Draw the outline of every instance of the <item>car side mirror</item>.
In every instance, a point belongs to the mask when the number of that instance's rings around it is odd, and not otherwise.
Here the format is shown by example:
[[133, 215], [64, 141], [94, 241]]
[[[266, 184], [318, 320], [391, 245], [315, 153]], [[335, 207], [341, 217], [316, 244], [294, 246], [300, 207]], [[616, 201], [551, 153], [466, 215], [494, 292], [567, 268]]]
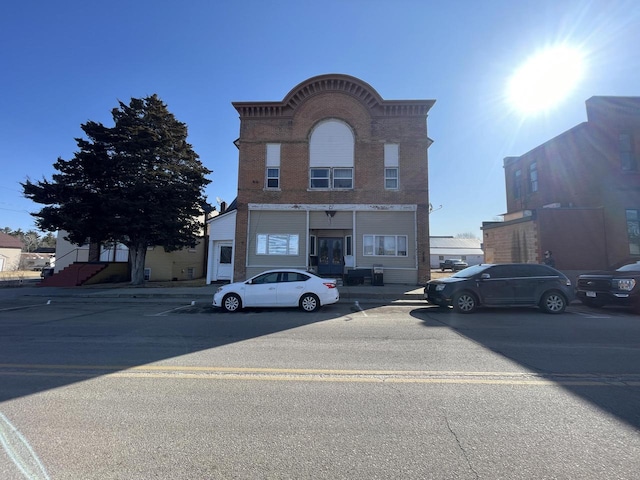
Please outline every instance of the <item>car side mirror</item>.
[[490, 279], [491, 277], [489, 273], [482, 273], [481, 275], [481, 279]]

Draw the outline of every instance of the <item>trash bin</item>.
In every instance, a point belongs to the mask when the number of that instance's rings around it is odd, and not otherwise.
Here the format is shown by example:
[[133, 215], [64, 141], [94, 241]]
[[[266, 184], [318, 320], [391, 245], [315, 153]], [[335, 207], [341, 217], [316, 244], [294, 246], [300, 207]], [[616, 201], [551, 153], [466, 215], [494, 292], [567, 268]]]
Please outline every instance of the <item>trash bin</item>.
[[372, 272], [372, 285], [377, 286], [382, 286], [384, 285], [383, 278], [383, 266], [379, 264], [375, 265], [373, 265]]

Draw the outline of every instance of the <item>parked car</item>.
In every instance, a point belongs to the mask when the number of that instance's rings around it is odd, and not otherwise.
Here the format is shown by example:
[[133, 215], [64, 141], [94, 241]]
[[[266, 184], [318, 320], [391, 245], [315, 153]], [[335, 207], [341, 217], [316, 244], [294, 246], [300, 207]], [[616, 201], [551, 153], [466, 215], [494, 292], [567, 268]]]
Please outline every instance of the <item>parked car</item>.
[[266, 271], [247, 280], [224, 285], [218, 288], [213, 298], [213, 306], [224, 308], [227, 312], [234, 312], [245, 307], [298, 307], [307, 312], [313, 312], [322, 306], [339, 302], [339, 293], [335, 279], [321, 278], [304, 270], [286, 269]]
[[429, 281], [424, 290], [424, 297], [429, 303], [445, 307], [452, 306], [456, 312], [470, 313], [480, 306], [537, 306], [545, 312], [555, 314], [562, 313], [574, 297], [574, 293], [571, 282], [564, 274], [546, 265], [532, 264], [482, 264], [469, 267], [449, 277]]
[[464, 261], [460, 259], [447, 259], [440, 263], [440, 268], [443, 273], [446, 270], [459, 271], [464, 269], [468, 267], [468, 264]]
[[640, 262], [635, 262], [621, 267], [616, 270], [595, 272], [579, 275], [577, 280], [576, 293], [577, 298], [584, 304], [593, 307], [598, 308], [607, 305], [616, 305], [632, 307], [640, 313]]

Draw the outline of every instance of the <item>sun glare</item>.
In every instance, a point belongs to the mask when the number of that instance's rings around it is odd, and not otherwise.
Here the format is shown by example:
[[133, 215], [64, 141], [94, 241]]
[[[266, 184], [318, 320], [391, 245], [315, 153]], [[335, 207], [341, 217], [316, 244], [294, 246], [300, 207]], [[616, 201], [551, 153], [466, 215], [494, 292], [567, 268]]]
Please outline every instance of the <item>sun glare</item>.
[[535, 55], [526, 61], [514, 74], [509, 80], [508, 91], [509, 102], [515, 109], [524, 114], [534, 114], [550, 110], [558, 105], [563, 99], [567, 97], [580, 81], [584, 71], [584, 62], [582, 54], [576, 49], [564, 46], [547, 49]]

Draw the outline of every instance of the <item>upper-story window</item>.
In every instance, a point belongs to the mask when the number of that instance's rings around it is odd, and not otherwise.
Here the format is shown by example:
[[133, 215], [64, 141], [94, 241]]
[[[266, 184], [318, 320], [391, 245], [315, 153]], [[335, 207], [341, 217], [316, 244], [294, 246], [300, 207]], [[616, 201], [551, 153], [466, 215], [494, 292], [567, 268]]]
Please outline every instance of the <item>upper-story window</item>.
[[399, 187], [399, 144], [384, 144], [384, 189], [397, 190]]
[[267, 168], [267, 189], [279, 189], [280, 169], [278, 168]]
[[330, 182], [330, 169], [320, 168], [312, 168], [310, 172], [310, 188], [315, 189], [328, 189]]
[[280, 189], [280, 156], [281, 144], [267, 144], [266, 149], [266, 189]]
[[625, 133], [619, 134], [619, 150], [621, 165], [622, 170], [629, 171], [637, 171], [637, 164], [634, 153], [633, 148], [633, 138], [631, 134]]
[[529, 189], [530, 193], [533, 193], [538, 191], [538, 177], [537, 162], [534, 162], [530, 165], [529, 170]]
[[514, 172], [513, 181], [513, 194], [515, 199], [518, 199], [522, 197], [522, 171], [519, 169]]
[[330, 119], [320, 122], [314, 129], [310, 138], [310, 158], [309, 185], [310, 189], [354, 189], [354, 136], [350, 127], [342, 121], [334, 119]]
[[333, 172], [333, 189], [353, 189], [353, 168], [334, 168], [332, 174]]
[[310, 189], [353, 189], [353, 168], [310, 168]]

